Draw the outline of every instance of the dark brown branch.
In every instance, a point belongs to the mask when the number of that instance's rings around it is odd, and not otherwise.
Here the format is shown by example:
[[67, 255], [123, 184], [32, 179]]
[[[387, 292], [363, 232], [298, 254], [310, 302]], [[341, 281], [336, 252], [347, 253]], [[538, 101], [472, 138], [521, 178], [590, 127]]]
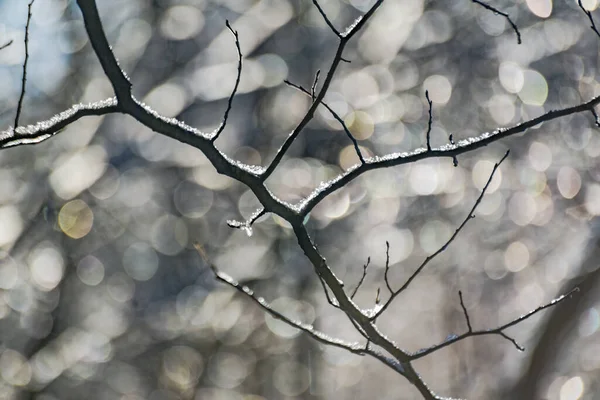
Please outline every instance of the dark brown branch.
[[401, 287], [396, 291], [392, 291], [392, 294], [386, 303], [382, 306], [380, 310], [372, 316], [373, 320], [382, 314], [391, 304], [395, 298], [405, 290], [406, 290], [411, 283], [429, 263], [432, 260], [447, 249], [450, 244], [451, 244], [466, 225], [474, 216], [475, 211], [481, 202], [498, 168], [509, 155], [509, 151], [508, 150], [498, 163], [495, 164], [489, 177], [478, 198], [464, 220], [462, 222], [447, 241], [435, 252], [426, 258]]
[[367, 263], [363, 265], [363, 272], [361, 277], [357, 285], [353, 291], [350, 297], [352, 299], [354, 298], [357, 293], [357, 292], [363, 283], [365, 278], [367, 274], [367, 270], [370, 264], [371, 259], [368, 256]]
[[578, 0], [578, 4], [581, 9], [587, 16], [591, 24], [590, 28], [600, 37], [600, 33], [597, 28], [594, 21], [591, 11], [588, 10], [584, 8], [584, 7], [581, 0]]
[[494, 329], [474, 331], [470, 331], [457, 336], [453, 336], [441, 343], [419, 351], [410, 356], [412, 360], [418, 359], [430, 354], [443, 348], [470, 337], [488, 335], [499, 335], [512, 342], [521, 352], [525, 349], [516, 343], [517, 342], [505, 333], [503, 331], [522, 322], [541, 311], [557, 305], [568, 298], [575, 293], [579, 291], [578, 287], [575, 288], [563, 295], [515, 319]]
[[426, 99], [428, 103], [429, 108], [428, 129], [427, 127], [426, 137], [426, 141], [427, 151], [431, 151], [431, 145], [430, 138], [432, 126], [432, 102], [430, 99], [429, 94], [427, 89], [425, 92]]
[[[35, 0], [31, 0], [31, 1], [28, 5], [28, 11], [25, 32], [24, 44], [25, 50], [25, 58], [23, 64], [22, 82], [20, 95], [19, 97], [14, 124], [15, 128], [19, 126], [19, 121], [22, 108], [22, 104], [24, 97], [26, 88], [27, 66], [29, 55], [28, 47], [29, 43], [29, 31], [30, 23], [32, 15], [31, 9], [33, 4]], [[13, 42], [11, 41], [9, 44]]]
[[424, 148], [417, 149], [409, 153], [396, 153], [369, 159], [366, 159], [366, 163], [352, 168], [323, 185], [308, 197], [299, 203], [301, 216], [307, 215], [314, 207], [330, 194], [343, 187], [359, 176], [368, 171], [400, 165], [413, 163], [428, 158], [448, 157], [453, 159], [457, 156], [488, 145], [509, 136], [524, 132], [528, 129], [542, 123], [580, 112], [588, 112], [596, 105], [600, 103], [600, 95], [586, 102], [575, 106], [557, 110], [552, 110], [540, 116], [521, 123], [510, 128], [500, 128], [491, 133], [487, 132], [480, 135], [463, 140], [456, 143], [434, 148], [429, 152]]
[[316, 7], [328, 26], [329, 26], [336, 36], [341, 37], [341, 35], [333, 25], [322, 8], [321, 7], [317, 0], [313, 0], [313, 3]]
[[229, 96], [227, 108], [224, 115], [223, 120], [220, 125], [214, 133], [214, 134], [210, 140], [215, 141], [224, 129], [226, 125], [229, 113], [232, 107], [233, 99], [238, 89], [241, 78], [242, 68], [242, 62], [243, 56], [241, 50], [238, 33], [237, 31], [233, 30], [228, 20], [226, 20], [226, 25], [230, 32], [234, 35], [236, 48], [238, 53], [238, 57], [237, 74], [235, 84], [231, 94]]
[[[321, 103], [337, 121], [341, 124], [343, 129], [347, 136], [352, 142], [356, 153], [362, 165], [366, 162], [362, 153], [359, 146], [358, 141], [354, 137], [343, 120], [328, 104], [321, 100]], [[307, 95], [311, 96], [311, 93], [301, 86], [294, 84], [287, 80], [283, 82]]]
[[341, 60], [344, 49], [349, 40], [362, 28], [374, 13], [382, 4], [384, 0], [377, 0], [371, 8], [360, 18], [346, 30], [346, 32], [340, 35], [340, 41], [332, 62], [322, 86], [319, 92], [303, 118], [293, 131], [288, 136], [280, 148], [276, 153], [272, 161], [261, 176], [263, 182], [272, 174], [289, 148], [297, 137], [307, 124], [311, 121], [314, 116], [316, 109], [323, 99], [329, 88]]
[[9, 46], [13, 43], [13, 40], [12, 39], [10, 40], [6, 43], [0, 46], [0, 50], [2, 50], [8, 47]]
[[478, 0], [472, 0], [472, 2], [473, 2], [480, 5], [486, 9], [493, 12], [494, 13], [502, 16], [506, 18], [509, 23], [514, 31], [516, 33], [517, 37], [518, 44], [522, 44], [521, 35], [518, 28], [515, 23], [511, 20], [510, 16], [506, 13], [502, 12], [495, 8], [482, 1]]

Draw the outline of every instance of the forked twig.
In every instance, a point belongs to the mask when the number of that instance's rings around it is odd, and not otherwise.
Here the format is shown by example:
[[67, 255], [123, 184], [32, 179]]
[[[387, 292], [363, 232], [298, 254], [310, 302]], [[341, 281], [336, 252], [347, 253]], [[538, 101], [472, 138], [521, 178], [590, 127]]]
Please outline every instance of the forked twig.
[[380, 310], [374, 314], [371, 318], [373, 320], [383, 313], [390, 305], [395, 298], [401, 293], [408, 288], [410, 284], [420, 273], [428, 263], [440, 254], [447, 249], [447, 247], [451, 244], [466, 225], [474, 217], [474, 213], [482, 200], [498, 168], [507, 157], [510, 154], [508, 150], [498, 163], [495, 164], [487, 182], [483, 188], [482, 191], [466, 217], [463, 221], [447, 241], [435, 252], [426, 258], [416, 270], [397, 291], [392, 291], [392, 294], [386, 303], [382, 306]]
[[[360, 148], [357, 140], [352, 134], [343, 120], [328, 104], [321, 100], [321, 103], [329, 112], [341, 125], [348, 138], [353, 142], [353, 146], [362, 165], [366, 163], [365, 159]], [[302, 87], [291, 82], [286, 79], [283, 82], [307, 95], [312, 97], [311, 92]]]
[[[565, 300], [580, 289], [576, 287], [565, 294], [560, 296], [545, 304], [540, 306], [533, 310], [521, 316], [493, 329], [481, 330], [472, 330], [469, 323], [469, 330], [461, 335], [451, 335], [448, 339], [441, 343], [428, 348], [422, 349], [411, 355], [411, 359], [413, 360], [421, 358], [438, 350], [470, 337], [488, 335], [499, 335], [508, 340], [520, 351], [524, 351], [525, 349], [517, 343], [515, 339], [512, 338], [503, 331], [506, 329], [516, 325], [543, 310], [557, 305]], [[468, 315], [462, 303], [462, 295], [461, 297], [461, 304], [468, 322]]]
[[502, 12], [499, 10], [480, 0], [472, 0], [472, 2], [473, 2], [480, 5], [486, 9], [493, 12], [494, 13], [502, 16], [506, 18], [509, 23], [514, 31], [516, 33], [517, 37], [518, 44], [522, 44], [521, 36], [520, 32], [518, 28], [507, 13]]
[[[14, 124], [14, 130], [19, 126], [19, 121], [22, 108], [22, 103], [24, 98], [26, 87], [27, 66], [29, 55], [28, 47], [29, 43], [29, 31], [30, 23], [32, 15], [31, 9], [33, 4], [36, 0], [32, 0], [28, 5], [28, 9], [27, 20], [25, 30], [24, 47], [25, 45], [25, 57], [23, 65], [22, 83], [20, 95], [18, 102]], [[13, 42], [11, 41], [9, 44]]]
[[237, 92], [241, 78], [242, 68], [242, 63], [243, 57], [240, 44], [238, 32], [233, 29], [230, 24], [228, 20], [226, 20], [226, 25], [230, 32], [234, 35], [236, 48], [238, 53], [238, 59], [237, 74], [235, 84], [233, 89], [229, 97], [227, 106], [222, 122], [214, 133], [211, 139], [214, 142], [218, 138], [220, 134], [225, 128], [228, 119], [229, 113], [232, 107], [233, 98]]

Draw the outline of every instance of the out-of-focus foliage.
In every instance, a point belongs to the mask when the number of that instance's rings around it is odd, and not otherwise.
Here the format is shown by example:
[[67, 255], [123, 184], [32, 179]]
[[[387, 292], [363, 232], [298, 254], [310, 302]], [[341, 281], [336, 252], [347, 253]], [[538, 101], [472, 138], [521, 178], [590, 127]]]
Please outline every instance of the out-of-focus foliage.
[[[251, 238], [226, 226], [225, 220], [249, 217], [260, 204], [247, 188], [218, 174], [201, 152], [149, 131], [128, 117], [117, 116], [84, 118], [41, 145], [0, 151], [0, 397], [50, 399], [268, 399], [417, 398], [414, 388], [375, 361], [318, 345], [265, 314], [229, 288], [218, 285], [191, 245], [200, 241], [217, 266], [248, 284], [281, 311], [341, 338], [361, 339], [345, 316], [327, 305], [322, 289], [285, 223], [271, 216], [258, 220]], [[495, 163], [508, 147], [512, 153], [491, 185], [474, 219], [444, 254], [436, 259], [378, 322], [403, 349], [416, 350], [466, 329], [457, 294], [461, 289], [475, 328], [493, 327], [530, 310], [558, 294], [568, 280], [580, 274], [588, 245], [598, 243], [597, 217], [600, 213], [600, 135], [589, 114], [577, 114], [532, 129], [526, 133], [459, 158], [458, 168], [445, 158], [368, 173], [330, 196], [313, 211], [307, 223], [321, 251], [349, 288], [357, 283], [368, 256], [372, 259], [368, 277], [355, 299], [365, 308], [372, 307], [383, 277], [386, 240], [390, 242], [391, 281], [399, 286], [425, 257], [442, 245], [471, 207]], [[433, 146], [517, 123], [556, 108], [577, 104], [600, 94], [598, 78], [599, 42], [575, 0], [495, 1], [494, 6], [509, 14], [519, 27], [524, 42], [520, 46], [506, 20], [468, 1], [387, 0], [361, 33], [350, 44], [325, 100], [341, 115], [368, 157], [424, 146], [428, 109], [423, 93], [428, 90], [434, 105]], [[223, 152], [243, 162], [266, 165], [309, 106], [309, 98], [282, 83], [286, 79], [309, 88], [318, 69], [327, 70], [337, 41], [310, 0], [98, 0], [104, 27], [121, 65], [132, 79], [135, 95], [159, 112], [209, 132], [219, 124], [236, 76], [237, 53], [226, 19], [238, 30], [244, 59], [240, 90], [227, 126], [216, 143]], [[89, 44], [79, 10], [73, 0], [39, 0], [33, 7], [27, 89], [21, 123], [45, 119], [76, 103], [100, 100], [113, 95]], [[475, 399], [492, 398], [520, 379], [530, 357], [496, 336], [471, 339], [416, 362], [416, 367], [436, 392]], [[335, 120], [322, 108], [267, 184], [283, 201], [296, 202], [358, 160], [351, 143]], [[559, 362], [548, 366], [539, 384], [539, 396], [553, 400], [591, 399], [600, 389], [600, 308], [595, 300], [574, 316], [576, 326], [561, 343]], [[0, 44], [11, 39], [15, 42], [0, 52], [0, 126], [12, 125], [21, 83], [26, 1], [0, 1]], [[369, 0], [320, 0], [331, 21], [341, 30], [371, 5]], [[543, 315], [514, 328], [510, 332], [530, 351], [536, 346]], [[586, 0], [583, 5], [595, 11], [600, 1]]]

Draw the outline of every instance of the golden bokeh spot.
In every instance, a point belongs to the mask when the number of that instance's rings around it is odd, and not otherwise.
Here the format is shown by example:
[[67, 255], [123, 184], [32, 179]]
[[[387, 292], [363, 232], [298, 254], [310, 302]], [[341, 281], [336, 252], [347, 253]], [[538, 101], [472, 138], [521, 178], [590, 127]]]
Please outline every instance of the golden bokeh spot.
[[345, 121], [347, 127], [354, 137], [358, 140], [364, 140], [369, 138], [373, 134], [374, 130], [374, 122], [371, 116], [367, 113], [363, 111], [354, 111], [346, 116]]
[[58, 225], [63, 232], [70, 237], [75, 239], [79, 239], [87, 235], [91, 230], [93, 223], [93, 212], [84, 200], [77, 199], [66, 203], [61, 209], [58, 216]]

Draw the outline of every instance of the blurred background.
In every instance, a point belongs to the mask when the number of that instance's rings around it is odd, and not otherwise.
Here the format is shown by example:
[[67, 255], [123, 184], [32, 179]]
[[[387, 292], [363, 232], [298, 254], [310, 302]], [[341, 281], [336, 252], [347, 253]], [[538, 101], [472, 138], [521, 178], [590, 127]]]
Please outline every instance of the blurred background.
[[[270, 317], [232, 289], [217, 283], [191, 244], [201, 242], [216, 266], [250, 286], [279, 310], [338, 338], [361, 340], [345, 316], [328, 305], [320, 285], [285, 221], [269, 215], [256, 222], [253, 237], [225, 225], [227, 220], [247, 218], [260, 204], [246, 187], [217, 173], [200, 151], [150, 131], [128, 116], [82, 118], [50, 141], [0, 152], [0, 399], [178, 399], [241, 400], [280, 399], [419, 399], [415, 388], [378, 361], [320, 345]], [[437, 250], [466, 216], [496, 163], [507, 149], [511, 150], [472, 220], [448, 250], [432, 262], [378, 322], [381, 330], [406, 350], [415, 351], [467, 330], [457, 294], [461, 289], [475, 329], [499, 326], [581, 284], [581, 293], [559, 307], [544, 312], [506, 331], [527, 349], [522, 353], [500, 336], [470, 338], [414, 363], [431, 388], [442, 395], [475, 399], [599, 399], [600, 387], [600, 223], [600, 134], [589, 112], [556, 120], [458, 158], [457, 168], [450, 159], [435, 159], [366, 174], [324, 200], [311, 214], [307, 225], [324, 257], [350, 290], [359, 280], [368, 257], [372, 265], [355, 301], [365, 308], [373, 307], [378, 287], [384, 297], [385, 241], [390, 241], [391, 283], [398, 288], [427, 255]], [[423, 92], [429, 90], [435, 116], [431, 138], [433, 147], [505, 126], [510, 126], [554, 109], [578, 104], [600, 94], [598, 75], [600, 42], [575, 0], [494, 1], [492, 5], [509, 14], [521, 30], [522, 45], [505, 19], [469, 1], [388, 0], [349, 45], [325, 100], [342, 116], [368, 156], [424, 147], [428, 108]], [[165, 116], [176, 117], [207, 132], [219, 125], [236, 77], [237, 53], [226, 19], [238, 30], [244, 59], [241, 83], [227, 127], [216, 143], [229, 156], [249, 164], [266, 165], [309, 106], [309, 98], [282, 83], [284, 79], [309, 88], [317, 70], [327, 71], [338, 43], [310, 0], [101, 0], [98, 5], [106, 34], [124, 70], [132, 78], [134, 95]], [[96, 101], [114, 96], [86, 37], [80, 11], [73, 0], [36, 0], [30, 30], [28, 80], [21, 125], [47, 119], [75, 103]], [[359, 160], [339, 124], [322, 107], [266, 183], [278, 197], [294, 203]], [[0, 1], [0, 45], [13, 39], [13, 44], [0, 52], [0, 130], [12, 126], [20, 93], [27, 0]], [[319, 3], [340, 31], [371, 6], [372, 0], [324, 0]], [[582, 1], [590, 11], [600, 6], [599, 0]]]

